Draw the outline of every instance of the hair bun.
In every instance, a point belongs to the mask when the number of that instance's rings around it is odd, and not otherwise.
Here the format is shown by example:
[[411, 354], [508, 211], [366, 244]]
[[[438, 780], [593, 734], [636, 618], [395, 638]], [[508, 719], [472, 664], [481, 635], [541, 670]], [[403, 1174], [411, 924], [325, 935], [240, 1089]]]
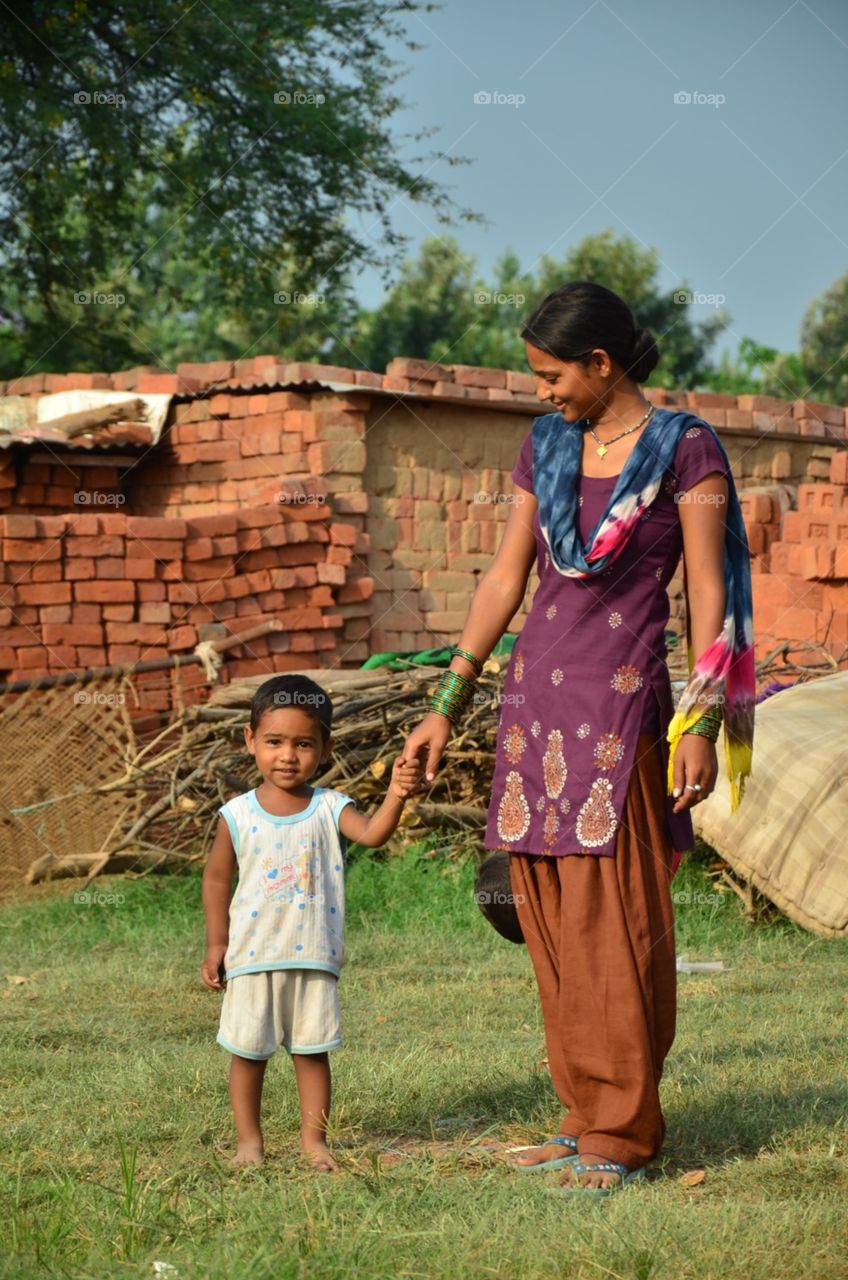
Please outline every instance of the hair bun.
[[659, 362], [659, 352], [653, 335], [643, 327], [637, 325], [634, 335], [634, 340], [630, 364], [628, 371], [629, 375], [634, 381], [641, 383], [647, 380]]

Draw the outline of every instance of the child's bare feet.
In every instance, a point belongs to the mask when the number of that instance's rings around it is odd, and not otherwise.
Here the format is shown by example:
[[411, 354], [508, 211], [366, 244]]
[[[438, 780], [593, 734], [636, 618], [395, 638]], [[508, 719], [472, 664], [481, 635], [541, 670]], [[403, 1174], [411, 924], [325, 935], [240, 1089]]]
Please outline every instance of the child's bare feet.
[[238, 1143], [236, 1153], [231, 1162], [233, 1166], [262, 1164], [264, 1156], [264, 1148], [262, 1142], [248, 1141]]
[[328, 1147], [322, 1143], [315, 1143], [302, 1146], [303, 1154], [310, 1162], [315, 1171], [328, 1173], [337, 1172], [339, 1167]]

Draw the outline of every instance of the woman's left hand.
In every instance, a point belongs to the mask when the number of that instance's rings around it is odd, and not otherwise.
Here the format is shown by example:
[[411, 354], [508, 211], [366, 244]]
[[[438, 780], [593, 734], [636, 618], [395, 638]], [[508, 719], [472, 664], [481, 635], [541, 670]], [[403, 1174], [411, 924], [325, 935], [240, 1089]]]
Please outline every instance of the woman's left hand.
[[677, 798], [673, 806], [673, 813], [684, 811], [706, 798], [714, 788], [718, 772], [716, 746], [709, 738], [698, 734], [685, 733], [681, 736], [675, 755], [673, 776], [674, 782], [674, 794]]

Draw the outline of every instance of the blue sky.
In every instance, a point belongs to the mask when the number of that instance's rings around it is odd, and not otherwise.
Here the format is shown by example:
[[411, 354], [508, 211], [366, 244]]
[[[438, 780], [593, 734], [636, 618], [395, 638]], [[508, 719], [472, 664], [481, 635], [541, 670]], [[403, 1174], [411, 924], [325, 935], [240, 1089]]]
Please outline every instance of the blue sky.
[[[413, 53], [394, 43], [388, 47], [409, 71], [396, 88], [408, 105], [395, 119], [394, 133], [438, 125], [428, 147], [473, 160], [463, 167], [438, 160], [427, 172], [449, 190], [456, 204], [486, 214], [489, 225], [461, 224], [452, 231], [487, 276], [500, 253], [510, 246], [527, 269], [546, 251], [561, 256], [586, 235], [611, 227], [657, 249], [661, 260], [660, 286], [671, 289], [683, 279], [706, 299], [694, 305], [693, 319], [701, 319], [722, 295], [733, 322], [716, 349], [735, 349], [742, 334], [784, 350], [797, 350], [800, 321], [808, 303], [848, 269], [848, 7], [843, 0], [682, 0], [542, 0], [522, 5], [512, 0], [446, 0], [439, 11], [404, 17], [408, 34], [426, 47]], [[392, 209], [395, 227], [411, 237], [410, 252], [440, 227], [430, 210], [401, 198]], [[384, 293], [379, 275], [369, 270], [356, 283], [362, 303], [373, 307]], [[407, 142], [399, 151], [407, 159], [417, 148]]]

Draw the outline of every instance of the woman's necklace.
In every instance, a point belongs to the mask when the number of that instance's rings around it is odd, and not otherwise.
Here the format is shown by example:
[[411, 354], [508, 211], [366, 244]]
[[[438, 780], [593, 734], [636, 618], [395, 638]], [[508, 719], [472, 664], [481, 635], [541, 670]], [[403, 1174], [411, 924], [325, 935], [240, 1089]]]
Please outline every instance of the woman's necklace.
[[596, 451], [599, 456], [603, 458], [608, 450], [608, 446], [630, 433], [636, 430], [646, 422], [654, 411], [654, 405], [649, 405], [648, 409], [643, 417], [638, 423], [606, 441], [601, 441], [590, 424], [589, 429], [593, 438], [599, 446]]

